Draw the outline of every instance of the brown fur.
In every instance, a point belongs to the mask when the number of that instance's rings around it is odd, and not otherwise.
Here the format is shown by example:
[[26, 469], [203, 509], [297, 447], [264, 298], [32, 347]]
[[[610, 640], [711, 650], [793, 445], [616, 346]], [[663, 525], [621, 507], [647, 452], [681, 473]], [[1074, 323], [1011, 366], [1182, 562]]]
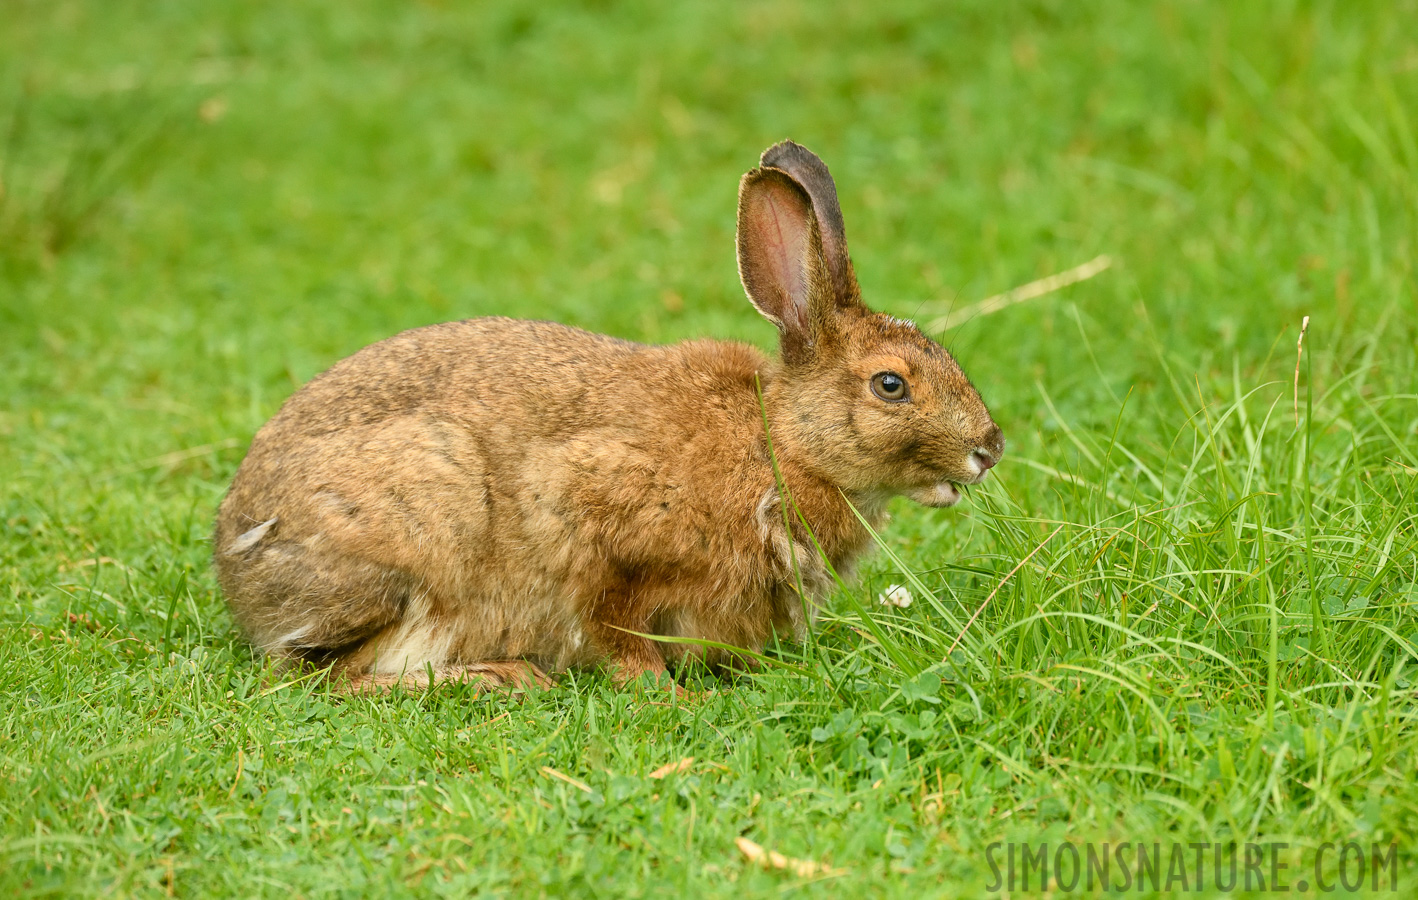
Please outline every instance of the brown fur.
[[[869, 541], [848, 501], [874, 522], [896, 492], [936, 506], [958, 501], [956, 485], [981, 480], [1003, 452], [1003, 436], [952, 356], [910, 324], [870, 311], [859, 300], [832, 181], [824, 165], [806, 149], [787, 142], [773, 147], [740, 184], [739, 268], [751, 301], [781, 331], [782, 362], [745, 345], [705, 340], [649, 347], [550, 323], [488, 318], [417, 328], [373, 345], [340, 362], [297, 392], [256, 436], [217, 517], [214, 558], [221, 585], [239, 625], [258, 647], [277, 658], [333, 665], [353, 689], [446, 678], [525, 683], [543, 680], [540, 670], [609, 663], [621, 682], [693, 654], [715, 665], [729, 660], [723, 653], [635, 635], [682, 635], [759, 651], [774, 631], [800, 635], [831, 578], [799, 522], [786, 529], [768, 445], [770, 436], [783, 481], [833, 568], [844, 574]], [[910, 401], [889, 403], [874, 395], [870, 378], [883, 370], [898, 373], [909, 385]]]

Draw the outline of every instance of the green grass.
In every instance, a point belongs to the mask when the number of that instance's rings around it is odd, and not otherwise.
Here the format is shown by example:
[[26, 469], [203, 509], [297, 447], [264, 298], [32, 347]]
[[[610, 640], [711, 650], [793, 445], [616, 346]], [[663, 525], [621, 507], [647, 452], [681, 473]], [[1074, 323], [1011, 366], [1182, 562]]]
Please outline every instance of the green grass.
[[[1297, 862], [1322, 841], [1398, 842], [1403, 890], [1413, 891], [1418, 802], [1418, 290], [1418, 48], [1414, 3], [871, 3], [360, 3], [7, 3], [0, 43], [0, 893], [35, 895], [705, 895], [976, 896], [992, 880], [984, 849], [993, 841], [1285, 841]], [[679, 706], [651, 687], [621, 692], [590, 673], [519, 701], [456, 690], [341, 701], [316, 682], [272, 682], [236, 637], [208, 567], [210, 519], [248, 439], [293, 389], [342, 356], [405, 327], [486, 313], [543, 317], [650, 342], [710, 335], [771, 342], [737, 286], [731, 248], [736, 179], [765, 145], [789, 135], [820, 152], [836, 173], [859, 274], [875, 306], [925, 320], [1107, 252], [1116, 265], [1093, 280], [964, 324], [946, 335], [1011, 440], [998, 477], [951, 512], [899, 504], [857, 586], [839, 592], [810, 643], [772, 651], [787, 664]], [[746, 864], [737, 837], [842, 871], [814, 879]], [[910, 584], [917, 601], [898, 611], [873, 600], [889, 583]], [[1295, 392], [1296, 340], [1303, 315], [1312, 317]], [[688, 756], [686, 772], [651, 780], [652, 770]]]

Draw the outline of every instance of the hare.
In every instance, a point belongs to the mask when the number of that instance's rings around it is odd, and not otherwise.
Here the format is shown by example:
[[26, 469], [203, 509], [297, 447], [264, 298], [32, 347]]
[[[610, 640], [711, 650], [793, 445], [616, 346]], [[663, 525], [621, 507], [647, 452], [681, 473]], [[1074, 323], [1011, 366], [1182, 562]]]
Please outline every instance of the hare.
[[335, 682], [353, 691], [454, 680], [490, 684], [550, 684], [546, 672], [604, 664], [619, 685], [695, 656], [714, 668], [738, 661], [720, 646], [760, 651], [773, 633], [801, 638], [835, 572], [843, 576], [866, 547], [889, 498], [900, 493], [934, 508], [954, 505], [962, 486], [982, 481], [1004, 452], [1003, 433], [953, 357], [910, 323], [866, 308], [850, 260], [834, 182], [822, 160], [800, 145], [784, 141], [768, 149], [739, 186], [736, 241], [739, 272], [749, 300], [780, 331], [780, 361], [744, 344], [705, 339], [652, 347], [547, 322], [482, 318], [417, 328], [376, 343], [343, 360], [296, 392], [254, 438], [217, 515], [213, 551], [220, 584], [239, 627], [260, 650], [281, 661], [331, 667]]

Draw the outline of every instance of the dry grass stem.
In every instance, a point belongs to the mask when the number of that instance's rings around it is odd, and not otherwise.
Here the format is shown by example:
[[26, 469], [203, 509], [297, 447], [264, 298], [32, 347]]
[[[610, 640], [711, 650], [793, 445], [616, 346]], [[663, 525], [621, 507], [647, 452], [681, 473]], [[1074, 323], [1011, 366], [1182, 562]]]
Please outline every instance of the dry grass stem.
[[694, 762], [695, 757], [687, 757], [678, 761], [666, 764], [658, 768], [649, 774], [647, 778], [654, 779], [661, 779], [669, 775], [683, 772], [689, 769]]
[[1301, 363], [1303, 352], [1303, 341], [1308, 328], [1309, 316], [1304, 316], [1299, 336], [1297, 342], [1297, 359], [1294, 374], [1294, 413], [1296, 428], [1299, 424], [1298, 397], [1298, 387]]
[[1055, 292], [1069, 286], [1095, 277], [1112, 266], [1113, 260], [1109, 255], [1104, 254], [1075, 267], [1017, 287], [930, 321], [923, 328], [928, 332], [938, 332], [947, 330], [970, 319], [995, 313], [1010, 306]]
[[801, 877], [832, 876], [846, 874], [846, 870], [835, 869], [814, 861], [787, 857], [775, 851], [770, 851], [746, 838], [740, 837], [735, 840], [736, 845], [748, 861], [763, 867], [789, 871]]
[[947, 660], [960, 643], [964, 635], [1002, 587], [1035, 555], [1062, 529], [1064, 525], [1060, 524], [1026, 556], [1020, 560], [990, 593], [964, 625], [945, 655]]
[[540, 769], [544, 774], [550, 777], [563, 782], [585, 793], [593, 793], [593, 789], [588, 784], [548, 766], [541, 766]]

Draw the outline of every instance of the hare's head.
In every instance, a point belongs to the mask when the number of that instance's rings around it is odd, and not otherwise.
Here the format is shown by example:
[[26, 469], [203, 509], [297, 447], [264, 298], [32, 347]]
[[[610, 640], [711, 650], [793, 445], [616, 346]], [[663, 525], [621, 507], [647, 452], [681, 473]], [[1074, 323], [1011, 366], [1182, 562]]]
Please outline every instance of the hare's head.
[[745, 174], [739, 192], [737, 245], [740, 275], [751, 302], [779, 329], [784, 371], [772, 388], [776, 419], [787, 422], [802, 461], [846, 491], [900, 493], [929, 506], [951, 506], [960, 499], [959, 485], [980, 483], [1004, 453], [1004, 437], [972, 384], [950, 354], [911, 323], [869, 310], [863, 303], [847, 249], [844, 227], [833, 181], [821, 160], [801, 145], [785, 141], [764, 152], [759, 167]]

